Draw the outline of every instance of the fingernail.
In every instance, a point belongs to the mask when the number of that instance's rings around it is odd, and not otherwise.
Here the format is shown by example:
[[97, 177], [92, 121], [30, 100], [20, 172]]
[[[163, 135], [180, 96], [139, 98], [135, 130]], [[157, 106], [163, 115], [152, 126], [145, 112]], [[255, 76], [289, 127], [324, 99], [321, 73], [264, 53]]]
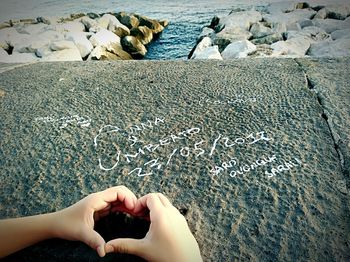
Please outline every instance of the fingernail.
[[113, 247], [111, 245], [107, 244], [105, 247], [105, 251], [106, 253], [110, 253], [114, 251]]
[[100, 257], [104, 257], [105, 253], [104, 251], [104, 247], [103, 246], [99, 246], [97, 249], [97, 253], [98, 253]]

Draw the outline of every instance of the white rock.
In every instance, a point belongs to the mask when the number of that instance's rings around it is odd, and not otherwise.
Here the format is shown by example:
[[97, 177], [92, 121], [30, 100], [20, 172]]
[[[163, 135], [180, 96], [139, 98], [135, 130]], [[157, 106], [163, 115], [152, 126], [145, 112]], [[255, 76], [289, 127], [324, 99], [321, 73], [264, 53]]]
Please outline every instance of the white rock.
[[14, 52], [10, 55], [6, 56], [0, 56], [0, 62], [9, 63], [20, 63], [35, 62], [39, 60], [39, 58], [34, 55], [36, 54], [28, 53], [20, 53]]
[[287, 39], [290, 39], [300, 37], [305, 37], [309, 38], [309, 42], [312, 43], [316, 41], [323, 41], [327, 39], [330, 39], [330, 35], [328, 34], [321, 28], [313, 26], [309, 26], [311, 27], [306, 27], [299, 31], [291, 31], [287, 32]]
[[314, 23], [316, 27], [317, 26], [323, 28], [327, 33], [331, 33], [334, 31], [339, 30], [346, 29], [350, 27], [350, 17], [345, 20], [329, 19], [314, 19]]
[[130, 34], [130, 31], [128, 27], [124, 25], [114, 16], [112, 15], [106, 14], [103, 16], [107, 16], [109, 19], [109, 23], [107, 28], [108, 30], [113, 32], [117, 30], [118, 28], [122, 28], [122, 29]]
[[198, 52], [193, 56], [191, 57], [194, 59], [216, 59], [221, 60], [223, 59], [220, 53], [217, 45], [213, 46], [211, 46], [204, 49], [200, 52]]
[[350, 27], [349, 29], [337, 30], [333, 32], [332, 32], [331, 36], [333, 40], [342, 39], [350, 39]]
[[204, 37], [198, 44], [196, 47], [195, 51], [193, 53], [191, 58], [196, 56], [196, 55], [200, 53], [205, 49], [211, 46], [212, 45], [212, 41], [210, 37]]
[[53, 51], [58, 51], [68, 49], [75, 49], [77, 48], [73, 41], [62, 40], [60, 41], [56, 41], [51, 43], [50, 45], [50, 49]]
[[120, 45], [120, 37], [113, 33], [105, 29], [100, 29], [102, 30], [98, 32], [90, 37], [89, 41], [91, 42], [94, 47], [99, 46], [107, 46], [112, 43], [119, 43]]
[[29, 34], [36, 35], [41, 33], [46, 30], [47, 26], [48, 25], [43, 23], [40, 23], [36, 24], [29, 24], [16, 28], [17, 31], [22, 34]]
[[318, 11], [314, 17], [314, 19], [325, 19], [327, 16], [327, 12], [325, 8], [322, 8], [322, 9]]
[[58, 23], [61, 19], [60, 17], [49, 17], [45, 16], [43, 17], [39, 17], [37, 18], [38, 22], [40, 22], [44, 23], [48, 25], [53, 25]]
[[16, 43], [19, 42], [24, 39], [26, 38], [26, 36], [22, 34], [18, 33], [16, 29], [12, 27], [8, 28], [5, 28], [0, 30], [0, 48], [7, 49], [10, 47], [8, 46], [13, 46], [15, 42]]
[[220, 19], [219, 23], [225, 25], [225, 26], [224, 30], [228, 30], [227, 29], [232, 27], [234, 28], [239, 27], [245, 30], [249, 31], [251, 25], [258, 22], [262, 20], [262, 16], [260, 12], [254, 11], [243, 11], [239, 12], [235, 12], [227, 16], [220, 18]]
[[89, 61], [92, 60], [100, 60], [102, 55], [106, 52], [106, 48], [101, 46], [96, 46], [91, 52], [87, 60]]
[[107, 29], [112, 15], [108, 14], [104, 14], [103, 16], [97, 19], [97, 23], [100, 28], [102, 28]]
[[242, 58], [246, 57], [257, 49], [256, 46], [249, 41], [247, 40], [242, 40], [244, 41], [240, 41], [234, 42], [228, 45], [221, 54], [223, 58], [223, 59]]
[[295, 5], [293, 2], [289, 1], [282, 2], [281, 0], [281, 2], [271, 3], [268, 5], [266, 9], [267, 13], [271, 14], [282, 13], [287, 13], [291, 12], [295, 10]]
[[97, 26], [97, 21], [94, 20], [87, 16], [85, 16], [80, 19], [81, 23], [83, 23], [85, 26], [88, 32], [89, 30], [90, 32], [90, 28]]
[[339, 40], [329, 41], [325, 41], [312, 44], [308, 52], [308, 55], [315, 57], [339, 57], [350, 56], [350, 43], [349, 39], [337, 39]]
[[91, 43], [87, 38], [85, 33], [77, 32], [73, 33], [67, 33], [66, 35], [66, 39], [74, 42], [76, 46], [79, 50], [81, 55], [83, 58], [90, 54], [93, 49], [93, 45]]
[[298, 23], [300, 24], [301, 28], [310, 27], [310, 26], [314, 26], [314, 24], [312, 20], [308, 19], [302, 19], [301, 21], [300, 19]]
[[0, 61], [5, 60], [7, 60], [7, 56], [9, 56], [7, 52], [2, 48], [0, 48]]
[[337, 19], [342, 20], [346, 19], [349, 15], [350, 17], [350, 3], [344, 3], [342, 4], [335, 4], [329, 5], [324, 8], [326, 13], [326, 16], [329, 18]]
[[78, 49], [76, 48], [72, 49], [66, 49], [59, 51], [55, 51], [48, 55], [43, 57], [42, 58], [40, 61], [82, 61], [82, 58]]
[[38, 48], [35, 53], [37, 57], [41, 58], [44, 57], [48, 56], [53, 52], [49, 47], [49, 45], [45, 45], [45, 46]]
[[72, 21], [68, 22], [59, 24], [56, 25], [55, 31], [62, 32], [83, 32], [85, 31], [85, 27], [83, 23], [76, 21]]
[[274, 33], [281, 34], [285, 33], [287, 31], [287, 27], [285, 23], [274, 22], [273, 24], [272, 22], [272, 29]]
[[251, 26], [250, 30], [251, 34], [252, 32], [253, 38], [258, 38], [265, 37], [265, 36], [273, 34], [273, 33], [272, 29], [267, 27], [260, 23], [256, 23]]
[[295, 22], [287, 24], [287, 31], [296, 31], [301, 30], [301, 26], [298, 22]]
[[207, 36], [209, 36], [209, 37], [213, 35], [215, 32], [212, 28], [206, 27], [204, 27], [201, 32], [201, 33], [198, 38], [199, 39], [203, 38]]
[[227, 28], [224, 28], [221, 32], [217, 33], [215, 37], [218, 38], [230, 40], [230, 42], [238, 41], [243, 40], [247, 40], [251, 38], [252, 37], [252, 33], [242, 28], [238, 27], [231, 27]]
[[38, 35], [40, 37], [50, 41], [54, 41], [63, 40], [64, 38], [64, 34], [58, 32], [53, 30], [47, 30], [45, 31], [44, 31]]
[[307, 37], [299, 36], [301, 37], [297, 37], [289, 39], [285, 41], [279, 41], [277, 42], [272, 44], [271, 47], [273, 50], [273, 56], [279, 56], [300, 57], [304, 57], [310, 46], [310, 39]]

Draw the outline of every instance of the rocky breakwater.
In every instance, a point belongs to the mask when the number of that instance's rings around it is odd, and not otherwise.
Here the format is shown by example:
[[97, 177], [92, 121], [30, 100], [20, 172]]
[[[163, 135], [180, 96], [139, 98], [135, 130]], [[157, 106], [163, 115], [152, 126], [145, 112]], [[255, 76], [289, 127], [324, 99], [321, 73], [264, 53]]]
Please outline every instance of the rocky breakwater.
[[197, 59], [226, 59], [248, 57], [323, 57], [327, 56], [334, 57], [350, 56], [350, 3], [336, 5], [332, 4], [325, 6], [317, 5], [312, 5], [305, 2], [301, 3], [282, 2], [280, 3], [275, 3], [262, 7], [254, 7], [248, 10], [242, 9], [232, 10], [228, 16], [222, 17], [214, 17], [209, 26], [203, 28], [196, 45], [189, 54], [188, 58]]
[[19, 62], [52, 61], [72, 61], [95, 60], [120, 60], [141, 59], [146, 55], [147, 51], [146, 46], [162, 32], [169, 22], [165, 21], [159, 21], [135, 14], [128, 14], [124, 12], [117, 13], [107, 13], [99, 15], [94, 13], [82, 14], [73, 14], [68, 17], [63, 18], [53, 17], [39, 17], [36, 19], [26, 19], [15, 21], [0, 23], [0, 62], [8, 62], [12, 63]]

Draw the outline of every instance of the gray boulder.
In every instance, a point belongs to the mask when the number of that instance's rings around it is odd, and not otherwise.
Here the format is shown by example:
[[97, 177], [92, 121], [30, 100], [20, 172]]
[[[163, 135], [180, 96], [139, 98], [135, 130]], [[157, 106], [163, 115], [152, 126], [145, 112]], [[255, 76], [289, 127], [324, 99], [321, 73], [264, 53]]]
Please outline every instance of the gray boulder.
[[332, 31], [331, 37], [333, 40], [342, 39], [350, 39], [350, 28], [348, 29], [337, 30], [333, 32]]
[[340, 39], [332, 41], [328, 41], [318, 42], [311, 44], [311, 46], [307, 54], [313, 57], [339, 57], [350, 56], [350, 43], [349, 39]]
[[254, 11], [242, 11], [240, 12], [235, 12], [227, 16], [220, 18], [220, 20], [218, 26], [220, 25], [224, 25], [224, 29], [232, 28], [236, 28], [238, 27], [244, 30], [249, 31], [250, 28], [252, 24], [256, 23], [262, 20], [262, 16], [260, 12]]
[[271, 47], [273, 50], [273, 56], [278, 56], [299, 57], [304, 57], [310, 46], [310, 42], [309, 38], [301, 36], [289, 39], [285, 41], [279, 41], [277, 42], [272, 44]]
[[276, 42], [284, 40], [281, 34], [279, 33], [273, 33], [273, 34], [265, 36], [265, 37], [249, 40], [254, 44], [257, 45], [267, 44], [270, 45]]
[[68, 40], [74, 42], [74, 43], [80, 52], [82, 58], [83, 58], [89, 55], [93, 49], [93, 45], [91, 43], [87, 38], [85, 33], [80, 32], [76, 32], [74, 33], [67, 33], [65, 37], [67, 41]]
[[243, 58], [245, 57], [257, 50], [256, 46], [249, 41], [247, 40], [242, 40], [244, 41], [239, 41], [229, 44], [221, 54], [223, 58], [224, 59]]
[[259, 23], [255, 23], [251, 26], [250, 31], [252, 33], [252, 37], [255, 38], [260, 38], [273, 34], [273, 32], [271, 28], [267, 27], [261, 23], [257, 22]]
[[334, 31], [339, 30], [350, 28], [350, 17], [344, 20], [330, 19], [314, 19], [314, 25], [323, 29], [328, 33], [330, 34], [331, 33]]

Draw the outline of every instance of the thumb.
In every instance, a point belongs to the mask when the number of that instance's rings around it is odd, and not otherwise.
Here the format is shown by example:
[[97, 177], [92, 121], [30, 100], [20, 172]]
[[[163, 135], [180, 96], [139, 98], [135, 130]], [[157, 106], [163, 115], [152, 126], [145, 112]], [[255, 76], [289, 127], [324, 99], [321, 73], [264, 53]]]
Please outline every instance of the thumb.
[[104, 257], [105, 255], [105, 250], [104, 248], [105, 242], [101, 235], [95, 231], [91, 229], [89, 229], [84, 231], [82, 237], [82, 241], [88, 245], [93, 249], [97, 251], [97, 252], [100, 257]]
[[106, 253], [114, 252], [117, 253], [133, 254], [134, 255], [141, 256], [144, 254], [144, 250], [146, 250], [144, 240], [142, 239], [122, 238], [118, 238], [120, 239], [115, 239], [110, 241], [106, 243], [105, 249]]

